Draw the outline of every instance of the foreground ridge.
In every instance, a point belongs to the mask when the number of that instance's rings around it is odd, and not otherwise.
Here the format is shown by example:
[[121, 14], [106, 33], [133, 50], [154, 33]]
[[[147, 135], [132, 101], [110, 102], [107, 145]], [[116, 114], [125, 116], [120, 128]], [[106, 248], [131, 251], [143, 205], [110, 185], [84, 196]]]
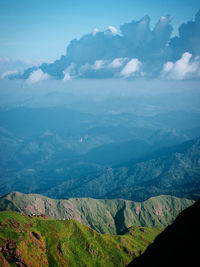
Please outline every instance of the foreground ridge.
[[136, 202], [120, 199], [107, 200], [103, 199], [81, 198], [59, 199], [61, 200], [52, 199], [36, 194], [23, 194], [18, 192], [14, 192], [0, 198], [0, 210], [5, 211], [3, 210], [17, 211], [29, 215], [44, 215], [52, 219], [60, 219], [64, 220], [69, 219], [74, 219], [88, 226], [101, 233], [117, 234], [132, 226], [159, 227], [165, 227], [172, 222], [181, 211], [194, 203], [194, 201], [186, 199], [163, 195], [161, 196], [154, 197], [142, 202]]
[[129, 265], [131, 267], [148, 266], [194, 266], [198, 265], [199, 259], [199, 247], [198, 243], [200, 236], [200, 232], [199, 228], [200, 222], [200, 198], [196, 203], [179, 214], [179, 215], [172, 224], [165, 229], [155, 240], [153, 244], [149, 246], [143, 255], [136, 259]]
[[161, 231], [163, 229], [157, 228], [132, 227], [122, 235], [118, 235], [100, 234], [88, 227], [74, 220], [52, 220], [43, 218], [26, 216], [16, 212], [5, 211], [0, 213], [0, 266], [61, 266], [110, 266], [108, 267], [125, 266], [134, 258], [139, 256]]

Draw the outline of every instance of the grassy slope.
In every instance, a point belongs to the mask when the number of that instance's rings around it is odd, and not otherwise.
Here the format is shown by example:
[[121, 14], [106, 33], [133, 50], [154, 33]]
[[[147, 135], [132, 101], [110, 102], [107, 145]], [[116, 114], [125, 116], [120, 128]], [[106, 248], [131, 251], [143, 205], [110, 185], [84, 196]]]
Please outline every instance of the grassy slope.
[[81, 224], [74, 220], [53, 220], [34, 217], [31, 218], [16, 212], [5, 211], [0, 213], [0, 266], [16, 266], [17, 261], [19, 266], [51, 266], [100, 266], [124, 266], [130, 262], [135, 257], [139, 256], [161, 231], [159, 228], [150, 228], [132, 227], [124, 235], [118, 235], [100, 234], [88, 227]]
[[179, 214], [175, 220], [170, 226], [166, 227], [164, 231], [156, 237], [155, 241], [148, 247], [144, 254], [140, 257], [134, 260], [129, 266], [137, 267], [150, 266], [158, 267], [163, 266], [199, 266], [199, 249], [200, 227], [199, 229], [200, 221], [200, 198], [199, 200]]
[[150, 227], [156, 226], [161, 227], [166, 226], [173, 221], [178, 214], [184, 209], [193, 204], [193, 201], [169, 196], [160, 196], [151, 198], [143, 202], [135, 202], [121, 199], [111, 200], [100, 200], [88, 198], [79, 198], [58, 200], [52, 199], [36, 194], [23, 194], [16, 192], [8, 194], [4, 197], [0, 198], [0, 210], [6, 210], [19, 211], [28, 214], [44, 214], [50, 218], [59, 219], [75, 219], [101, 233], [107, 233], [114, 234], [119, 233], [124, 230], [133, 225], [138, 225]]

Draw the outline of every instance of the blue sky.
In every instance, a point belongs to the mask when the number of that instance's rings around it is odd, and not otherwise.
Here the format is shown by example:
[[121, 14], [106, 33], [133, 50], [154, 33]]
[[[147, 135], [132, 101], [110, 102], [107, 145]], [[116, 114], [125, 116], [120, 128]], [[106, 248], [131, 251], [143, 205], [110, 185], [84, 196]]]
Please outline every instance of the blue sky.
[[61, 54], [65, 54], [66, 48], [70, 41], [75, 38], [79, 38], [83, 35], [92, 32], [95, 27], [103, 31], [109, 26], [115, 26], [118, 30], [120, 25], [133, 20], [138, 20], [148, 14], [151, 18], [151, 27], [153, 27], [161, 16], [169, 14], [173, 16], [172, 24], [176, 34], [178, 26], [187, 21], [193, 19], [200, 7], [198, 0], [170, 0], [166, 1], [132, 0], [92, 0], [75, 0], [71, 1], [65, 0], [0, 0], [0, 58], [23, 59], [34, 59], [53, 60], [60, 57]]

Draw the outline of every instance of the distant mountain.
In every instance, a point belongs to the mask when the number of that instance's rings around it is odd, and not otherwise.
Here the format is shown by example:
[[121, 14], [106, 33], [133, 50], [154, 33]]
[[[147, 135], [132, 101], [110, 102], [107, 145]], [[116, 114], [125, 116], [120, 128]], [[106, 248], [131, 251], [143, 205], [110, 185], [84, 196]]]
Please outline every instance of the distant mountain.
[[[150, 168], [153, 170], [149, 172], [149, 177], [142, 177], [143, 179], [139, 180], [139, 182], [134, 185], [121, 187], [115, 189], [111, 192], [109, 192], [109, 198], [127, 197], [127, 199], [138, 200], [142, 200], [151, 196], [162, 194], [168, 194], [173, 195], [179, 197], [184, 197], [192, 199], [198, 199], [200, 196], [200, 139], [197, 139], [194, 143], [192, 142], [190, 147], [183, 151], [179, 151], [171, 153], [171, 155], [165, 155], [161, 156], [156, 159], [149, 160], [143, 163], [143, 169], [144, 171]], [[153, 177], [152, 173], [158, 171]], [[185, 144], [184, 142], [183, 148]]]
[[25, 194], [14, 192], [0, 198], [0, 210], [3, 211], [5, 210], [16, 211], [29, 215], [44, 215], [50, 218], [57, 219], [74, 219], [92, 228], [101, 233], [119, 234], [121, 232], [132, 226], [159, 227], [165, 227], [175, 219], [179, 212], [191, 205], [192, 205], [193, 201], [169, 196], [160, 196], [151, 198], [143, 202], [135, 202], [121, 199], [109, 200], [86, 198], [82, 198], [60, 199], [61, 200], [52, 199], [36, 194]]
[[[82, 186], [83, 179], [88, 184], [88, 179], [92, 180], [101, 173], [105, 173], [108, 168], [127, 162], [131, 161], [132, 165], [161, 147], [167, 147], [181, 143], [199, 135], [199, 131], [197, 126], [200, 119], [199, 113], [191, 112], [182, 113], [177, 111], [172, 114], [158, 112], [160, 115], [155, 116], [152, 114], [143, 115], [131, 112], [126, 112], [120, 108], [121, 102], [120, 100], [117, 107], [117, 111], [114, 112], [110, 100], [108, 103], [109, 111], [95, 113], [94, 109], [82, 111], [78, 109], [80, 102], [71, 108], [66, 105], [62, 107], [24, 107], [24, 106], [7, 109], [0, 109], [0, 196], [16, 190], [25, 193], [37, 193], [60, 198], [72, 193], [72, 196], [92, 196], [85, 193], [90, 193], [89, 187], [85, 190]], [[118, 178], [113, 184], [108, 186], [109, 190], [114, 190], [121, 185]], [[98, 188], [102, 190], [95, 197], [100, 197], [106, 195], [107, 189], [102, 189], [101, 184]], [[177, 114], [177, 124], [170, 124], [170, 119]], [[133, 99], [128, 98], [130, 107], [133, 107]], [[87, 100], [87, 106], [91, 104], [91, 101]], [[94, 186], [90, 184], [92, 191], [94, 191]], [[79, 192], [74, 189], [80, 186]], [[67, 182], [63, 186], [59, 187], [63, 182]], [[78, 195], [82, 193], [83, 188], [85, 195]], [[138, 102], [134, 98], [135, 104]], [[65, 100], [70, 101], [69, 97]]]
[[[122, 142], [107, 144], [91, 149], [89, 152], [84, 155], [84, 160], [98, 164], [110, 166], [119, 164], [132, 160], [137, 160], [140, 158], [145, 156], [155, 150], [156, 145], [154, 146], [149, 143], [146, 141], [136, 139], [125, 142]], [[159, 144], [158, 147], [160, 146]]]
[[199, 258], [199, 245], [200, 231], [199, 227], [200, 223], [200, 199], [198, 201], [188, 208], [179, 214], [175, 221], [162, 232], [155, 240], [153, 244], [149, 246], [143, 255], [136, 259], [130, 264], [127, 266], [134, 267], [153, 266], [157, 267], [164, 266], [198, 266]]
[[131, 227], [124, 235], [118, 235], [100, 234], [88, 227], [74, 220], [53, 220], [35, 217], [29, 217], [16, 212], [10, 212], [0, 212], [0, 266], [48, 266], [52, 267], [59, 266], [86, 266], [90, 267], [97, 266], [107, 266], [114, 267], [119, 266], [124, 266], [137, 256], [139, 256], [161, 231], [161, 229], [157, 228]]
[[81, 178], [74, 179], [70, 179], [47, 191], [43, 191], [43, 194], [48, 196], [57, 198], [70, 197], [83, 197], [106, 198], [114, 199], [117, 198], [122, 198], [137, 201], [143, 201], [150, 197], [163, 194], [172, 195], [179, 197], [184, 197], [193, 199], [197, 199], [200, 195], [200, 138], [194, 140], [185, 142], [176, 146], [160, 149], [149, 155], [138, 160], [129, 162], [120, 166], [111, 168], [111, 167], [97, 173], [93, 173]]

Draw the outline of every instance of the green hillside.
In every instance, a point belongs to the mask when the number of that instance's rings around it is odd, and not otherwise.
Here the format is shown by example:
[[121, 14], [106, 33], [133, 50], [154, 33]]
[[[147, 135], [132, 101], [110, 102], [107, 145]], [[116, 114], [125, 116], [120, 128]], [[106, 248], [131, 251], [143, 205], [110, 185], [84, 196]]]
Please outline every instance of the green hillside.
[[0, 212], [0, 266], [50, 266], [54, 267], [59, 266], [107, 266], [109, 267], [124, 266], [137, 256], [139, 256], [162, 230], [158, 228], [131, 227], [124, 235], [118, 235], [100, 234], [88, 227], [83, 225], [77, 221], [73, 220], [54, 220], [35, 217], [31, 217], [15, 212], [6, 212]]
[[164, 231], [156, 237], [155, 241], [148, 247], [144, 254], [143, 254], [132, 262], [129, 266], [132, 267], [137, 267], [152, 266], [156, 267], [165, 266], [167, 267], [172, 266], [198, 266], [199, 258], [199, 249], [200, 227], [199, 229], [200, 221], [200, 199], [190, 207], [181, 212], [175, 220], [170, 226], [166, 227]]
[[53, 219], [74, 219], [92, 228], [101, 233], [117, 234], [132, 226], [157, 227], [164, 227], [171, 223], [180, 212], [192, 204], [192, 200], [178, 198], [170, 196], [161, 196], [153, 197], [143, 202], [136, 202], [120, 199], [109, 200], [86, 198], [74, 198], [57, 200], [48, 198], [37, 194], [23, 194], [18, 192], [14, 192], [0, 198], [0, 210], [4, 211], [5, 210], [16, 211], [30, 215], [36, 214], [41, 215], [42, 214]]

